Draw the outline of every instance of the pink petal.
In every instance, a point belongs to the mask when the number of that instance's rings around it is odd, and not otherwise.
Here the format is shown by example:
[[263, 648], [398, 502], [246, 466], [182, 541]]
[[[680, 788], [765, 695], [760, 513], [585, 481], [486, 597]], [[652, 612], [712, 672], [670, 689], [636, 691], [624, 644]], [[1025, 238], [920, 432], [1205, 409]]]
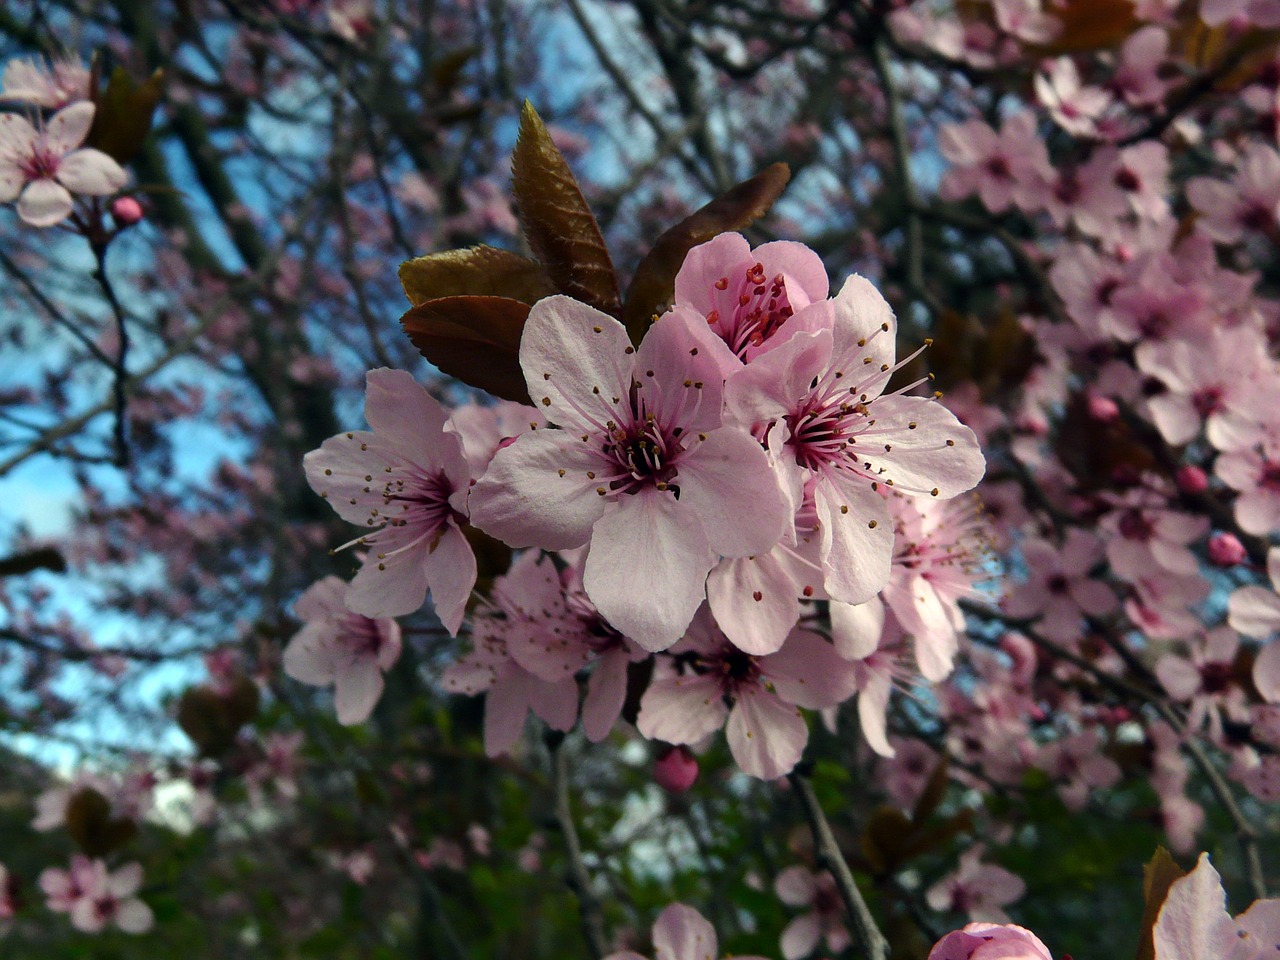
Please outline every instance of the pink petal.
[[509, 446], [498, 451], [487, 471], [470, 492], [471, 521], [486, 532], [515, 547], [538, 546], [552, 551], [581, 546], [591, 538], [591, 528], [605, 511], [605, 498], [596, 493], [599, 483], [585, 475], [599, 466], [581, 439], [563, 430], [539, 430], [521, 435]]
[[0, 155], [7, 155], [19, 157], [31, 155], [40, 136], [34, 126], [24, 117], [15, 113], [2, 113], [0, 117]]
[[821, 921], [816, 913], [811, 912], [795, 918], [784, 928], [779, 945], [785, 960], [798, 960], [809, 955], [817, 945], [821, 935], [822, 927]]
[[366, 372], [365, 417], [381, 443], [420, 464], [429, 467], [462, 456], [461, 440], [456, 434], [444, 432], [447, 415], [440, 403], [407, 371], [381, 368]]
[[470, 545], [463, 532], [451, 521], [422, 561], [426, 581], [430, 586], [432, 601], [437, 615], [450, 634], [456, 636], [477, 577], [476, 559]]
[[335, 677], [335, 704], [338, 721], [344, 725], [352, 725], [364, 722], [370, 716], [384, 688], [383, 676], [374, 658], [361, 657], [339, 668]]
[[95, 149], [86, 148], [72, 152], [62, 159], [58, 165], [56, 176], [58, 181], [75, 193], [94, 196], [107, 196], [123, 188], [128, 181], [128, 176], [116, 161], [108, 155]]
[[779, 487], [766, 455], [758, 442], [747, 433], [727, 428], [713, 431], [679, 465], [680, 502], [689, 506], [703, 523], [711, 549], [724, 556], [737, 557], [766, 553], [780, 541], [792, 516], [789, 502]]
[[1249, 585], [1236, 590], [1230, 597], [1228, 607], [1229, 622], [1232, 628], [1248, 636], [1260, 638], [1265, 638], [1280, 629], [1280, 597], [1274, 590]]
[[578, 719], [578, 686], [576, 680], [571, 677], [552, 683], [547, 682], [529, 674], [525, 681], [529, 694], [528, 698], [531, 710], [554, 730], [569, 731]]
[[885, 617], [885, 606], [878, 596], [864, 603], [855, 605], [831, 600], [829, 607], [833, 644], [837, 653], [846, 660], [861, 660], [875, 652], [879, 645], [884, 631]]
[[51, 151], [60, 156], [70, 153], [82, 144], [90, 131], [95, 116], [95, 105], [89, 101], [79, 101], [68, 106], [57, 112], [48, 122], [45, 129], [45, 141]]
[[134, 934], [140, 934], [148, 932], [153, 926], [154, 918], [151, 908], [140, 899], [134, 898], [123, 902], [118, 908], [115, 919], [116, 925], [124, 932]]
[[425, 542], [409, 546], [422, 533], [414, 525], [401, 528], [387, 528], [380, 536], [376, 552], [369, 555], [349, 587], [346, 599], [348, 609], [371, 618], [393, 617], [414, 613], [422, 606], [428, 587], [426, 557], [428, 546]]
[[788, 906], [797, 907], [807, 906], [812, 903], [818, 889], [814, 873], [805, 867], [797, 865], [786, 869], [775, 879], [774, 890], [780, 901]]
[[871, 408], [877, 431], [893, 432], [892, 449], [886, 452], [859, 449], [860, 456], [871, 463], [873, 472], [884, 469], [884, 479], [893, 481], [895, 490], [929, 496], [935, 488], [940, 499], [947, 499], [973, 488], [985, 473], [985, 460], [974, 433], [938, 402], [924, 398], [904, 396], [887, 396], [875, 401]]
[[609, 504], [594, 528], [583, 577], [584, 588], [602, 616], [619, 631], [651, 652], [665, 649], [680, 639], [705, 596], [705, 581], [715, 559], [709, 548], [702, 527], [690, 506], [663, 491], [648, 488]]
[[859, 694], [857, 708], [862, 734], [869, 746], [880, 756], [893, 757], [896, 752], [887, 740], [887, 710], [892, 687], [889, 675], [877, 673], [870, 677]]
[[663, 910], [653, 927], [653, 945], [658, 956], [666, 960], [701, 960], [707, 957], [715, 958], [718, 954], [718, 942], [714, 929], [696, 910], [682, 904], [672, 904]]
[[484, 736], [486, 754], [491, 757], [497, 756], [509, 750], [519, 739], [524, 726], [529, 704], [527, 680], [532, 676], [513, 664], [508, 664], [500, 671], [485, 699]]
[[348, 586], [341, 578], [332, 575], [323, 578], [312, 585], [299, 597], [294, 606], [295, 615], [302, 620], [312, 620], [329, 618], [346, 613], [345, 598]]
[[51, 179], [41, 179], [30, 182], [19, 197], [17, 208], [20, 218], [32, 226], [41, 227], [48, 227], [60, 222], [73, 211], [73, 198], [64, 186]]
[[770, 681], [778, 695], [788, 703], [811, 709], [834, 707], [852, 697], [857, 691], [857, 669], [854, 664], [841, 657], [830, 643], [817, 634], [797, 628], [778, 652], [762, 658], [759, 663], [762, 674]]
[[640, 733], [648, 739], [675, 744], [695, 744], [719, 729], [724, 723], [727, 711], [720, 694], [719, 686], [714, 677], [691, 674], [680, 676], [673, 675], [655, 678], [642, 696], [637, 724]]
[[522, 335], [519, 359], [534, 406], [554, 422], [566, 426], [586, 423], [580, 409], [582, 403], [590, 404], [590, 412], [601, 422], [609, 417], [612, 407], [626, 399], [634, 363], [630, 339], [624, 327], [615, 319], [585, 304], [568, 297], [556, 295], [539, 301], [531, 310]]
[[590, 742], [600, 742], [608, 735], [621, 713], [626, 698], [629, 657], [625, 650], [614, 650], [604, 655], [596, 664], [590, 678], [582, 708], [583, 729]]
[[747, 240], [739, 233], [723, 233], [707, 242], [694, 247], [689, 251], [674, 281], [674, 300], [676, 304], [690, 307], [704, 317], [714, 308], [713, 292], [715, 283], [732, 272], [736, 268], [750, 264], [751, 248]]
[[1265, 646], [1255, 660], [1252, 673], [1254, 684], [1265, 701], [1272, 703], [1280, 702], [1280, 641]]
[[808, 738], [807, 724], [798, 709], [783, 702], [780, 698], [757, 687], [748, 687], [741, 691], [726, 723], [726, 736], [730, 750], [740, 769], [749, 775], [769, 781], [790, 773], [801, 757]]
[[1154, 927], [1154, 941], [1156, 956], [1163, 960], [1221, 960], [1230, 956], [1236, 940], [1235, 926], [1226, 910], [1225, 895], [1219, 875], [1210, 862], [1207, 854], [1202, 853], [1194, 870], [1171, 885]]
[[852, 478], [839, 489], [828, 479], [820, 480], [815, 490], [815, 502], [820, 523], [821, 555], [826, 576], [825, 587], [831, 599], [853, 604], [866, 602], [883, 588], [889, 578], [894, 538], [892, 516], [882, 497], [860, 478]]
[[720, 628], [732, 643], [745, 652], [758, 655], [771, 653], [780, 648], [799, 617], [800, 606], [795, 587], [775, 557], [774, 551], [760, 556], [722, 560], [712, 571], [707, 581], [708, 603]]
[[107, 885], [107, 890], [116, 897], [122, 899], [130, 896], [141, 887], [144, 875], [141, 864], [132, 862], [122, 866], [110, 875]]
[[338, 625], [327, 621], [318, 621], [305, 625], [290, 641], [283, 654], [283, 666], [286, 674], [299, 682], [313, 685], [324, 686], [334, 682], [339, 661], [337, 642]]

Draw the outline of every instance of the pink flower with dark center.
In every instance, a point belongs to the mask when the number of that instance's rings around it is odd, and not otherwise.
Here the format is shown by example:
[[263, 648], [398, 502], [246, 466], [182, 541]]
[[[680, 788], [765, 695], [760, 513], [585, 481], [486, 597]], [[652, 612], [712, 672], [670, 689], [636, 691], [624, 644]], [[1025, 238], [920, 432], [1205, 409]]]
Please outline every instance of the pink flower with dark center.
[[1029, 570], [1029, 580], [1012, 588], [1003, 605], [1008, 614], [1021, 618], [1041, 617], [1036, 631], [1057, 642], [1073, 641], [1080, 636], [1080, 620], [1082, 615], [1098, 616], [1110, 612], [1117, 604], [1116, 597], [1104, 582], [1091, 578], [1091, 570], [1102, 558], [1102, 544], [1095, 536], [1073, 527], [1060, 548], [1042, 540], [1030, 540], [1022, 544], [1023, 555]]
[[[798, 329], [811, 328], [815, 322], [822, 324], [829, 288], [826, 270], [819, 256], [803, 244], [786, 241], [771, 242], [752, 249], [746, 239], [737, 233], [726, 233], [689, 250], [674, 283], [674, 310], [695, 312], [726, 347], [729, 356], [719, 359], [725, 376], [737, 369], [734, 360], [744, 363], [765, 352]], [[812, 307], [813, 317], [795, 317]]]
[[1135, 581], [1152, 573], [1154, 569], [1166, 570], [1181, 576], [1192, 576], [1199, 572], [1199, 561], [1188, 545], [1206, 534], [1209, 527], [1208, 518], [1170, 509], [1170, 497], [1156, 486], [1139, 486], [1119, 495], [1103, 495], [1113, 509], [1099, 520], [1099, 528], [1106, 532], [1106, 554], [1114, 572], [1126, 580]]
[[[473, 696], [486, 691], [484, 731], [486, 754], [494, 757], [511, 749], [519, 739], [531, 710], [554, 730], [569, 731], [578, 716], [578, 685], [575, 672], [590, 656], [576, 624], [567, 624], [561, 582], [551, 561], [541, 561], [537, 550], [520, 555], [507, 574], [495, 581], [490, 599], [475, 610], [471, 623], [472, 651], [444, 671], [443, 686], [447, 691]], [[519, 660], [512, 652], [517, 647], [526, 651]], [[540, 668], [538, 672], [525, 668], [520, 660]]]
[[73, 210], [73, 193], [94, 196], [109, 196], [125, 186], [128, 176], [115, 160], [99, 150], [81, 147], [92, 125], [95, 109], [93, 103], [82, 101], [63, 108], [41, 129], [15, 113], [0, 114], [0, 203], [17, 202], [18, 216], [27, 223], [39, 227], [51, 226], [65, 219]]
[[1134, 32], [1122, 46], [1116, 68], [1110, 80], [1109, 87], [1117, 95], [1134, 107], [1157, 103], [1162, 99], [1168, 84], [1160, 78], [1159, 71], [1168, 56], [1169, 34], [1158, 26], [1150, 25]]
[[339, 722], [347, 725], [361, 723], [369, 717], [383, 690], [383, 673], [393, 666], [401, 653], [401, 635], [399, 626], [394, 619], [372, 619], [350, 611], [345, 602], [350, 587], [339, 578], [331, 575], [312, 585], [297, 601], [294, 612], [306, 623], [285, 649], [283, 659], [284, 671], [295, 680], [318, 686], [334, 685], [336, 710]]
[[926, 903], [935, 911], [949, 911], [967, 914], [974, 922], [1007, 923], [1009, 918], [1001, 908], [1020, 899], [1025, 892], [1025, 883], [1016, 875], [998, 865], [981, 862], [985, 847], [978, 843], [961, 855], [957, 869], [942, 878], [926, 892]]
[[994, 213], [1004, 212], [1015, 204], [1023, 209], [1033, 209], [1036, 199], [1045, 189], [1052, 176], [1047, 150], [1036, 129], [1034, 113], [1024, 110], [1005, 119], [998, 133], [982, 121], [974, 120], [942, 127], [939, 136], [939, 147], [943, 155], [952, 165], [941, 181], [939, 192], [944, 199], [956, 201], [976, 192], [986, 207]]
[[810, 955], [823, 939], [830, 954], [839, 955], [850, 945], [851, 938], [844, 924], [844, 905], [834, 880], [827, 871], [814, 872], [803, 866], [797, 865], [786, 869], [775, 879], [774, 892], [785, 905], [800, 908], [809, 907], [810, 911], [791, 920], [783, 931], [780, 940], [780, 948], [786, 960], [799, 960]]
[[113, 925], [127, 933], [143, 933], [151, 929], [154, 921], [152, 911], [136, 894], [142, 883], [143, 873], [139, 863], [129, 863], [113, 872], [108, 872], [104, 862], [75, 855], [67, 871], [49, 867], [40, 876], [39, 883], [47, 898], [46, 904], [52, 911], [69, 913], [74, 928], [87, 933], [97, 933]]
[[893, 316], [883, 298], [863, 277], [851, 277], [832, 304], [837, 317], [831, 330], [801, 331], [736, 374], [726, 387], [726, 405], [738, 422], [748, 426], [766, 444], [782, 485], [798, 509], [809, 479], [816, 509], [826, 592], [831, 598], [858, 604], [875, 595], [888, 580], [893, 540], [892, 517], [879, 488], [946, 499], [972, 488], [982, 476], [986, 465], [973, 433], [935, 400], [905, 395], [910, 386], [886, 395], [883, 390], [895, 370], [916, 355], [894, 364]]
[[1235, 518], [1246, 533], [1265, 536], [1280, 528], [1280, 440], [1267, 435], [1253, 445], [1221, 453], [1215, 464], [1215, 474], [1239, 494], [1234, 505]]
[[367, 373], [365, 413], [373, 432], [350, 432], [334, 436], [303, 459], [309, 484], [346, 520], [370, 529], [347, 546], [362, 546], [369, 551], [345, 598], [350, 610], [377, 619], [417, 612], [430, 588], [437, 615], [450, 633], [457, 634], [476, 575], [475, 556], [460, 528], [466, 517], [470, 472], [459, 436], [445, 430], [446, 414], [438, 402], [406, 372], [381, 368]]
[[1189, 733], [1207, 728], [1214, 741], [1221, 741], [1223, 730], [1223, 715], [1241, 721], [1247, 718], [1246, 694], [1238, 679], [1235, 661], [1239, 646], [1239, 637], [1230, 627], [1218, 627], [1204, 633], [1202, 637], [1188, 644], [1188, 655], [1166, 654], [1155, 663], [1155, 673], [1173, 701], [1190, 704], [1186, 724]]
[[589, 544], [583, 579], [586, 594], [609, 623], [648, 650], [662, 650], [678, 640], [704, 598], [706, 576], [720, 556], [747, 556], [768, 551], [780, 540], [792, 512], [769, 467], [765, 451], [744, 429], [721, 426], [722, 379], [713, 358], [718, 343], [705, 322], [685, 323], [670, 313], [652, 326], [637, 351], [618, 321], [568, 297], [544, 298], [531, 309], [519, 349], [529, 391], [558, 429], [527, 432], [496, 454], [487, 473], [474, 487], [470, 503], [476, 525], [514, 546], [567, 549]]
[[730, 750], [740, 769], [750, 775], [771, 781], [790, 772], [801, 757], [808, 738], [808, 726], [797, 708], [822, 709], [838, 705], [854, 693], [855, 670], [819, 635], [797, 628], [778, 652], [759, 657], [744, 653], [726, 639], [704, 607], [693, 620], [685, 637], [658, 660], [653, 679], [642, 699], [637, 725], [643, 736], [673, 744], [694, 744], [724, 726]]
[[1253, 142], [1239, 159], [1235, 175], [1230, 184], [1208, 176], [1189, 179], [1186, 189], [1187, 197], [1199, 215], [1195, 226], [1217, 242], [1226, 244], [1237, 243], [1249, 233], [1267, 234], [1275, 229], [1280, 211], [1280, 153], [1268, 145]]
[[1044, 745], [1035, 759], [1035, 765], [1060, 782], [1057, 787], [1057, 791], [1065, 806], [1075, 812], [1082, 811], [1094, 791], [1114, 786], [1120, 780], [1122, 772], [1118, 764], [1102, 752], [1099, 734], [1094, 728], [1063, 736]]
[[1074, 61], [1067, 57], [1061, 57], [1051, 63], [1047, 73], [1037, 72], [1034, 83], [1037, 99], [1048, 110], [1056, 123], [1069, 133], [1083, 137], [1096, 136], [1099, 121], [1112, 103], [1112, 95], [1099, 87], [1083, 85]]

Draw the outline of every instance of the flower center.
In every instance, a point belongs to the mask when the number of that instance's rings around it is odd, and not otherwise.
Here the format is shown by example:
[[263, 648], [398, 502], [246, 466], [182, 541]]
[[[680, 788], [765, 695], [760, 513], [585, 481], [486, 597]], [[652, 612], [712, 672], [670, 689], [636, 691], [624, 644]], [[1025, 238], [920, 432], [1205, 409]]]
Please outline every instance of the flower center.
[[777, 274], [771, 279], [767, 278], [762, 264], [757, 262], [750, 266], [738, 280], [736, 293], [726, 297], [733, 285], [730, 277], [721, 277], [715, 284], [716, 290], [722, 292], [716, 299], [719, 306], [707, 315], [707, 322], [741, 360], [751, 347], [759, 347], [776, 333], [794, 313], [783, 274]]
[[59, 155], [50, 151], [42, 144], [35, 147], [32, 152], [23, 156], [19, 165], [24, 177], [28, 182], [46, 179], [53, 179], [56, 175], [61, 159]]
[[1121, 517], [1118, 525], [1121, 533], [1125, 538], [1145, 542], [1150, 540], [1154, 533], [1154, 526], [1140, 510], [1134, 509], [1125, 512]]
[[680, 487], [673, 483], [678, 474], [675, 463], [685, 448], [679, 439], [680, 427], [666, 431], [653, 414], [648, 414], [627, 429], [616, 428], [604, 444], [604, 452], [616, 465], [617, 473], [607, 484], [612, 492], [634, 494], [647, 487], [655, 487], [660, 490], [671, 490], [678, 499]]

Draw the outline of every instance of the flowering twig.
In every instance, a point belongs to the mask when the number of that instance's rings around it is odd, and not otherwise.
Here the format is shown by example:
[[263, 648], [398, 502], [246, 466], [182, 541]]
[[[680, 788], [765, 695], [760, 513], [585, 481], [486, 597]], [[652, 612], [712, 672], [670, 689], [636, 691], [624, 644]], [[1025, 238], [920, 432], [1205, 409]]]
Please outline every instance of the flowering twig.
[[817, 850], [817, 863], [828, 871], [835, 881], [845, 907], [845, 911], [851, 925], [859, 953], [868, 960], [884, 960], [888, 957], [889, 945], [876, 923], [857, 886], [851, 871], [839, 847], [807, 776], [798, 769], [787, 776], [805, 811]]

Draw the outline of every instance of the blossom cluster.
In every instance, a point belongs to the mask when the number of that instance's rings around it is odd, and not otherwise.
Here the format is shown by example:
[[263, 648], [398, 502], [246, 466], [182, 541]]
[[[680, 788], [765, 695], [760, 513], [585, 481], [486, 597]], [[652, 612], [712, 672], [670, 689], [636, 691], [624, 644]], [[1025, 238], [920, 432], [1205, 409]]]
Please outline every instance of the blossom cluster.
[[[916, 381], [889, 389], [893, 375], [915, 356], [896, 358], [897, 321], [883, 297], [863, 277], [853, 276], [832, 296], [818, 255], [798, 243], [774, 242], [753, 249], [741, 235], [726, 234], [691, 250], [676, 279], [674, 303], [635, 346], [619, 321], [569, 297], [550, 296], [532, 306], [520, 344], [520, 362], [533, 405], [463, 406], [451, 414], [406, 372], [370, 371], [364, 412], [372, 430], [340, 434], [306, 457], [307, 479], [343, 518], [365, 528], [351, 545], [365, 552], [361, 569], [348, 588], [329, 580], [310, 589], [297, 608], [307, 625], [286, 651], [285, 669], [300, 681], [337, 684], [340, 720], [367, 717], [398, 648], [393, 617], [415, 613], [430, 590], [437, 617], [452, 635], [466, 627], [473, 648], [444, 675], [446, 688], [471, 695], [487, 690], [485, 747], [494, 754], [514, 746], [530, 709], [555, 730], [569, 730], [579, 718], [579, 677], [588, 676], [580, 716], [593, 741], [608, 735], [624, 706], [629, 664], [655, 660], [636, 723], [643, 736], [672, 744], [698, 744], [723, 727], [741, 770], [771, 780], [792, 770], [809, 735], [800, 709], [830, 710], [860, 693], [867, 739], [885, 753], [884, 712], [892, 680], [914, 676], [907, 637], [925, 678], [940, 679], [950, 671], [963, 621], [957, 606], [980, 575], [982, 538], [973, 504], [953, 500], [980, 480], [985, 464], [973, 433]], [[471, 526], [523, 552], [466, 617], [477, 568], [466, 532]]]

